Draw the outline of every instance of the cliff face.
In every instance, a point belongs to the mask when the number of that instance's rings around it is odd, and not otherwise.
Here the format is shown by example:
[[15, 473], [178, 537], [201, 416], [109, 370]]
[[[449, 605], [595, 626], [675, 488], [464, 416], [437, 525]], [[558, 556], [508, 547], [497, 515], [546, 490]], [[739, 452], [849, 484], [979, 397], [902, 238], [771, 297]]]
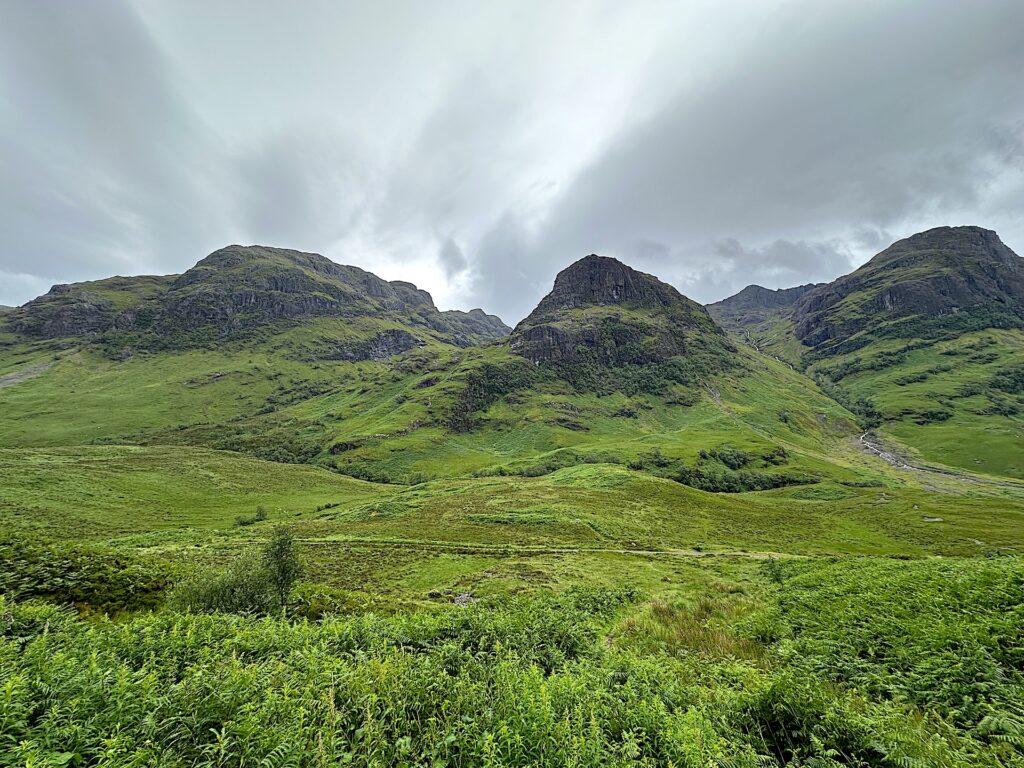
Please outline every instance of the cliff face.
[[722, 327], [740, 334], [746, 329], [787, 314], [801, 297], [822, 284], [807, 284], [787, 289], [771, 290], [758, 285], [750, 285], [731, 297], [707, 306], [709, 313]]
[[592, 363], [607, 366], [616, 366], [657, 362], [706, 348], [708, 339], [724, 344], [723, 333], [704, 308], [683, 296], [673, 287], [610, 258], [591, 255], [575, 263], [558, 274], [552, 290], [514, 330], [511, 337], [511, 351], [535, 363], [579, 364]]
[[115, 330], [157, 334], [163, 338], [186, 337], [192, 332], [209, 330], [214, 337], [237, 336], [277, 321], [295, 321], [320, 316], [349, 317], [378, 317], [431, 330], [449, 337], [452, 343], [465, 345], [507, 336], [510, 331], [499, 319], [477, 310], [466, 312], [438, 312], [429, 294], [406, 282], [384, 280], [359, 268], [339, 265], [320, 255], [283, 249], [234, 245], [214, 252], [181, 275], [157, 278], [114, 278], [104, 281], [54, 287], [49, 293], [8, 314], [9, 328], [24, 335], [46, 338], [89, 336]]
[[888, 324], [915, 319], [915, 333], [927, 333], [927, 325], [949, 325], [948, 316], [957, 314], [976, 317], [979, 324], [1024, 325], [1024, 261], [1003, 244], [995, 232], [977, 227], [938, 227], [896, 242], [854, 272], [804, 294], [795, 304], [793, 314], [795, 335], [807, 347], [845, 340], [856, 333]]
[[72, 284], [54, 285], [48, 293], [4, 314], [9, 328], [17, 333], [39, 338], [55, 338], [93, 335], [116, 327], [118, 323], [129, 323], [131, 315], [121, 318], [127, 313], [135, 313], [141, 307], [151, 302], [171, 285], [176, 276], [158, 277], [145, 276], [141, 277], [114, 277], [103, 280]]

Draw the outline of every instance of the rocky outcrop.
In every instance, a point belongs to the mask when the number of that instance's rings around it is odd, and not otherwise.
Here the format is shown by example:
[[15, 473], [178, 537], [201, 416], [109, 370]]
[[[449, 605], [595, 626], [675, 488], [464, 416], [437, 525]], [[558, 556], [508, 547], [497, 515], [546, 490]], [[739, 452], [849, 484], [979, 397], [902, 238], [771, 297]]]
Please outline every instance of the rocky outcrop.
[[787, 315], [794, 305], [802, 296], [823, 284], [808, 284], [791, 288], [771, 290], [758, 285], [749, 285], [736, 294], [721, 301], [707, 305], [707, 309], [716, 322], [725, 328], [741, 335], [749, 328], [763, 324], [775, 318]]
[[53, 286], [45, 296], [31, 302], [33, 311], [26, 312], [11, 322], [11, 326], [15, 331], [35, 336], [56, 337], [92, 335], [112, 327], [116, 312], [112, 304], [95, 293], [69, 285], [63, 284]]
[[978, 323], [1024, 325], [1024, 261], [1003, 244], [995, 232], [972, 226], [935, 228], [896, 242], [853, 273], [808, 292], [798, 299], [793, 308], [794, 333], [803, 344], [812, 347], [847, 339], [858, 333], [886, 326], [892, 333], [894, 325], [913, 323], [907, 334], [927, 335], [929, 326], [946, 328], [950, 325], [949, 316], [962, 313], [976, 319]]
[[140, 307], [149, 302], [169, 285], [174, 277], [146, 277], [116, 277], [84, 283], [54, 285], [48, 293], [6, 313], [5, 318], [11, 331], [32, 337], [55, 338], [91, 336], [117, 327], [122, 321], [121, 316], [127, 312], [137, 313]]
[[760, 310], [772, 310], [791, 306], [802, 296], [812, 290], [824, 284], [810, 284], [784, 289], [768, 289], [756, 284], [747, 286], [737, 293], [721, 301], [706, 306], [713, 317], [722, 312], [752, 312]]
[[[520, 325], [532, 325], [557, 317], [574, 308], [613, 305], [636, 309], [667, 310], [689, 304], [688, 310], [697, 315], [705, 314], [701, 308], [679, 293], [676, 289], [652, 276], [633, 269], [613, 258], [591, 254], [567, 267], [557, 275], [552, 290]], [[708, 317], [710, 328], [714, 325]]]
[[514, 329], [510, 341], [512, 351], [534, 363], [563, 365], [594, 364], [605, 366], [641, 365], [661, 361], [705, 348], [708, 337], [720, 342], [724, 334], [702, 307], [683, 296], [673, 287], [610, 258], [591, 255], [575, 263], [558, 274], [551, 292], [540, 302], [535, 310]]
[[458, 346], [469, 346], [486, 341], [498, 340], [509, 336], [511, 329], [499, 317], [487, 314], [478, 308], [467, 312], [456, 310], [449, 310], [440, 313], [440, 321], [434, 328], [439, 331], [451, 335], [452, 342]]
[[[506, 336], [511, 330], [495, 317], [476, 310], [469, 312], [439, 312], [428, 293], [405, 281], [387, 281], [356, 267], [340, 265], [320, 255], [278, 248], [232, 245], [212, 253], [182, 275], [163, 278], [121, 278], [55, 287], [47, 294], [6, 315], [9, 329], [28, 336], [48, 338], [89, 336], [115, 330], [151, 338], [162, 345], [183, 346], [252, 333], [270, 324], [319, 317], [378, 318], [430, 331], [450, 343], [465, 346]], [[365, 359], [389, 355], [399, 342], [388, 336], [380, 340], [369, 339]]]
[[330, 349], [319, 353], [309, 360], [381, 361], [397, 356], [417, 347], [423, 346], [423, 342], [407, 331], [399, 329], [387, 329], [368, 339], [346, 343], [339, 343]]
[[227, 329], [264, 324], [278, 320], [328, 315], [355, 316], [426, 309], [437, 312], [428, 293], [404, 282], [391, 283], [356, 267], [339, 265], [320, 255], [260, 246], [243, 247], [235, 245], [214, 252], [178, 278], [163, 298], [161, 315], [153, 321], [156, 326], [185, 330], [211, 325]]

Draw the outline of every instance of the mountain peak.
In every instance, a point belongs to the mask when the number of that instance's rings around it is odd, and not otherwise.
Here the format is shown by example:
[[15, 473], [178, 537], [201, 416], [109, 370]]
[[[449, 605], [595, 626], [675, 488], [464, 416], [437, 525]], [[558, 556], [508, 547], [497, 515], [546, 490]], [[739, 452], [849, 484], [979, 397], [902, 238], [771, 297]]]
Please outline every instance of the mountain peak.
[[753, 325], [765, 323], [788, 313], [795, 303], [805, 294], [818, 287], [819, 284], [806, 284], [792, 288], [771, 290], [758, 285], [748, 285], [736, 294], [707, 306], [709, 312], [716, 322], [735, 333], [742, 335]]
[[[977, 226], [937, 227], [895, 242], [857, 270], [802, 296], [794, 307], [795, 335], [806, 345], [835, 344], [863, 331], [884, 327], [887, 334], [931, 335], [950, 325], [949, 316], [957, 314], [956, 327], [1024, 326], [1024, 261], [1004, 244], [995, 232]], [[901, 332], [894, 323], [907, 327]]]
[[235, 244], [213, 251], [181, 275], [153, 278], [110, 278], [90, 283], [56, 286], [47, 295], [30, 302], [17, 313], [5, 313], [5, 323], [16, 332], [43, 337], [90, 336], [114, 330], [130, 331], [186, 346], [207, 342], [211, 338], [243, 337], [272, 324], [279, 328], [318, 317], [386, 319], [440, 335], [459, 346], [506, 336], [510, 330], [495, 316], [437, 311], [430, 294], [405, 281], [390, 282], [360, 268], [338, 264], [319, 254], [259, 245], [245, 246]]
[[954, 253], [975, 261], [986, 262], [1013, 263], [1020, 258], [1003, 243], [995, 231], [976, 226], [942, 226], [920, 232], [897, 241], [871, 259], [865, 267], [872, 264], [885, 265], [910, 255], [919, 261], [930, 258], [942, 257]]
[[710, 305], [709, 307], [756, 309], [770, 309], [780, 307], [789, 306], [805, 293], [815, 288], [820, 284], [809, 283], [799, 286], [782, 289], [769, 289], [756, 284], [750, 284], [732, 296]]
[[653, 276], [634, 269], [614, 258], [591, 254], [575, 262], [558, 273], [551, 292], [542, 300], [531, 314], [523, 323], [532, 323], [552, 313], [557, 313], [563, 310], [593, 306], [620, 305], [636, 308], [658, 309], [678, 304], [693, 303], [674, 288]]
[[533, 312], [516, 326], [512, 338], [512, 350], [536, 363], [548, 362], [561, 363], [595, 362], [604, 365], [644, 364], [683, 354], [691, 345], [691, 334], [723, 335], [706, 310], [654, 276], [636, 270], [615, 259], [591, 254], [575, 262], [557, 274], [551, 292], [541, 300]]

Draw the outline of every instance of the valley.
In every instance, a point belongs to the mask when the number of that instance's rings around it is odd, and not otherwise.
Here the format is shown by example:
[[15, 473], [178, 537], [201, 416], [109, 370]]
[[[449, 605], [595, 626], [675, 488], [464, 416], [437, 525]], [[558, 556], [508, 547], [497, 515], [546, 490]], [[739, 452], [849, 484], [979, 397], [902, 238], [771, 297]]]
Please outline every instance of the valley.
[[[536, 309], [513, 329], [484, 311], [440, 312], [426, 292], [309, 253], [230, 245], [176, 276], [110, 279], [55, 288], [0, 317], [0, 617], [4, 634], [0, 736], [7, 764], [303, 765], [1021, 765], [1024, 724], [1019, 629], [1024, 568], [1024, 267], [992, 232], [971, 227], [933, 230], [897, 243], [848, 277], [780, 292], [753, 287], [705, 309], [655, 277], [594, 254], [565, 267]], [[276, 604], [257, 580], [275, 542], [285, 540], [302, 572]]]

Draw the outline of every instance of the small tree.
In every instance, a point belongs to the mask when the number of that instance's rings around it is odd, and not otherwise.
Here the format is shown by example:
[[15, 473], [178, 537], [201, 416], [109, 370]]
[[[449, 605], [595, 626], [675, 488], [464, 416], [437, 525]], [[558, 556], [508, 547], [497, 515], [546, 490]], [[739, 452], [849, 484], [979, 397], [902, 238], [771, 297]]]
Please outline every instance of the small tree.
[[276, 525], [273, 530], [271, 538], [263, 550], [261, 560], [269, 578], [272, 587], [282, 608], [287, 605], [293, 585], [303, 572], [302, 564], [295, 547], [294, 537], [284, 525]]

